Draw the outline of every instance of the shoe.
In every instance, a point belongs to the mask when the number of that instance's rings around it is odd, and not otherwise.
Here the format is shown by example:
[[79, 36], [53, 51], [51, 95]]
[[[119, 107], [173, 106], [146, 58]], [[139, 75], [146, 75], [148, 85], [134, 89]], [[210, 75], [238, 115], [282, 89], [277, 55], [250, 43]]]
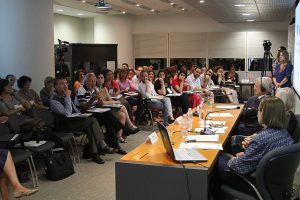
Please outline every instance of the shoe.
[[103, 148], [101, 152], [111, 154], [116, 153], [116, 150], [115, 149], [108, 146], [107, 145], [104, 149]]
[[137, 134], [135, 133], [139, 132], [139, 128], [130, 128], [126, 126], [125, 125], [124, 129], [123, 129], [126, 135]]
[[30, 196], [38, 192], [38, 189], [30, 189], [30, 190], [26, 192], [14, 191], [13, 194], [14, 199], [15, 198], [19, 198], [27, 196]]
[[118, 154], [125, 155], [128, 153], [124, 150], [120, 148], [118, 149], [116, 149]]
[[93, 155], [92, 159], [95, 163], [100, 164], [104, 164], [105, 162], [99, 155], [95, 154], [96, 155]]

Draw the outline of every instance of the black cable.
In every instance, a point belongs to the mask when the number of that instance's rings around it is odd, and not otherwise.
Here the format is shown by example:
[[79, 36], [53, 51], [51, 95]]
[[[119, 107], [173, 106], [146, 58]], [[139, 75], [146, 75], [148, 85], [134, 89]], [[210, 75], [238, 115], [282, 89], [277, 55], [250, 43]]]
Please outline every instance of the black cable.
[[186, 180], [186, 184], [188, 192], [188, 200], [191, 200], [191, 191], [190, 187], [188, 174], [184, 165], [181, 161], [180, 164], [182, 165], [185, 175]]

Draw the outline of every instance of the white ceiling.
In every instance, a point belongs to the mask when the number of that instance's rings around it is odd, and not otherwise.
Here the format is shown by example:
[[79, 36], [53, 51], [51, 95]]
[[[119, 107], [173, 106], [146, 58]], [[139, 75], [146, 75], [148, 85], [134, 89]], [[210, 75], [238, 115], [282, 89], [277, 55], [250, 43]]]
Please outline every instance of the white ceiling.
[[[288, 21], [290, 13], [294, 8], [295, 0], [207, 0], [203, 3], [200, 3], [199, 0], [107, 0], [104, 2], [112, 4], [112, 10], [108, 11], [102, 11], [94, 6], [99, 0], [87, 0], [85, 4], [80, 0], [54, 0], [53, 12], [61, 14], [79, 17], [89, 17], [101, 14], [106, 14], [110, 15], [121, 14], [124, 10], [126, 14], [135, 15], [155, 15], [160, 13], [165, 14], [174, 14], [194, 12], [201, 12], [222, 23], [243, 22], [247, 20], [252, 20], [264, 22], [275, 21]], [[234, 4], [243, 4], [243, 7], [235, 7]], [[136, 4], [140, 4], [139, 8]], [[246, 16], [241, 14], [249, 14]], [[62, 10], [64, 11], [57, 11]]]

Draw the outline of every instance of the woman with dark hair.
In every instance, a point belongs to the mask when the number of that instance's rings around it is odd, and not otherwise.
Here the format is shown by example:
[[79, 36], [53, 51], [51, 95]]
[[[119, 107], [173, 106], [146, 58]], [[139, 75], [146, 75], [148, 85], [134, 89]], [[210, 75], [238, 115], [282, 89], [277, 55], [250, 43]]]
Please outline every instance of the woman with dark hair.
[[153, 85], [155, 83], [156, 75], [155, 77], [155, 72], [153, 70], [149, 70], [151, 71], [148, 71], [148, 79]]
[[78, 71], [76, 73], [74, 85], [74, 92], [76, 93], [80, 87], [84, 84], [84, 79], [85, 73], [84, 69], [78, 69]]
[[29, 102], [32, 108], [35, 108], [48, 109], [48, 107], [44, 106], [41, 99], [36, 92], [32, 89], [30, 89], [30, 87], [32, 80], [30, 77], [24, 76], [22, 76], [18, 79], [17, 84], [20, 89], [18, 92], [18, 95], [22, 96], [21, 97]]
[[225, 73], [225, 80], [228, 81], [236, 83], [240, 82], [239, 81], [239, 77], [237, 73], [235, 71], [235, 67], [232, 63], [229, 68], [229, 71]]
[[280, 52], [279, 59], [279, 64], [275, 67], [273, 81], [275, 85], [276, 88], [291, 87], [292, 85], [291, 81], [291, 77], [293, 69], [293, 65], [290, 63], [289, 62], [289, 55], [287, 51], [285, 50], [284, 50]]
[[[135, 73], [134, 69], [129, 69], [127, 79], [128, 77], [128, 80], [132, 81], [132, 79], [135, 75]], [[134, 85], [134, 84], [133, 83], [133, 85]]]
[[9, 116], [14, 115], [19, 113], [24, 112], [31, 109], [31, 107], [30, 103], [21, 97], [16, 93], [13, 93], [12, 87], [7, 79], [0, 79], [0, 113], [1, 113], [6, 116]]
[[19, 181], [17, 176], [15, 167], [11, 154], [8, 150], [2, 149], [0, 149], [0, 188], [1, 196], [3, 200], [10, 200], [9, 183], [10, 183], [14, 191], [13, 193], [13, 197], [18, 199], [22, 197], [29, 196], [33, 195], [34, 193], [38, 192], [38, 189], [29, 189], [23, 186]]
[[[257, 166], [259, 162], [268, 152], [278, 148], [290, 145], [294, 143], [294, 141], [286, 129], [287, 123], [286, 115], [281, 113], [285, 113], [285, 108], [284, 104], [280, 98], [276, 97], [267, 97], [259, 104], [257, 116], [259, 123], [263, 126], [263, 130], [259, 131], [253, 138], [249, 145], [244, 152], [238, 152], [235, 156], [228, 154], [222, 153], [218, 160], [218, 176], [221, 180], [221, 182], [225, 182], [230, 185], [235, 184], [239, 184], [234, 181], [230, 181], [230, 176], [228, 176], [227, 171], [232, 170], [238, 173], [248, 175], [255, 172]], [[240, 190], [243, 190], [242, 185]], [[218, 193], [219, 196], [223, 194]]]

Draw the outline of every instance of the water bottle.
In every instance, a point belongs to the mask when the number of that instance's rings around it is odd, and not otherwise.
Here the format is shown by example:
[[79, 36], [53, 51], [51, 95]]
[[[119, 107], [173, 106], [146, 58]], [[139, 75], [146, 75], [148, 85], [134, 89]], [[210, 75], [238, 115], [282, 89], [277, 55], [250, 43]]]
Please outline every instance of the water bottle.
[[213, 108], [214, 106], [214, 95], [212, 91], [209, 97], [209, 108]]
[[188, 131], [191, 132], [192, 132], [193, 118], [193, 113], [191, 108], [189, 108], [187, 115], [188, 113]]
[[204, 120], [204, 106], [203, 101], [202, 101], [199, 107], [199, 121]]
[[181, 128], [182, 142], [185, 143], [185, 140], [187, 136], [187, 134], [188, 130], [187, 132], [188, 126], [187, 128], [188, 122], [188, 118], [187, 114], [184, 114], [182, 120], [181, 124]]

